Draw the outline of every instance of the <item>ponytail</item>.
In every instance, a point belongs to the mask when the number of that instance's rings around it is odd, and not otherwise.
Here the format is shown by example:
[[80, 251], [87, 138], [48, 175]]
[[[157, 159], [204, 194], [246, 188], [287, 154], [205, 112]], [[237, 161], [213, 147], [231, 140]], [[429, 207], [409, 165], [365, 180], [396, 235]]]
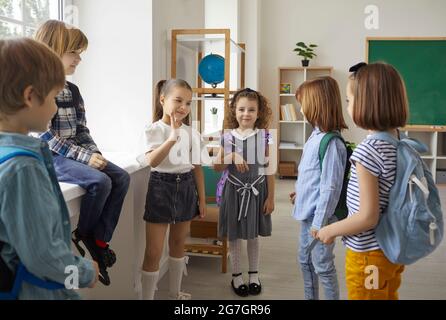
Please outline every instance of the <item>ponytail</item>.
[[167, 81], [165, 80], [161, 80], [156, 84], [155, 91], [154, 105], [155, 105], [153, 117], [153, 122], [159, 121], [163, 116], [163, 107], [160, 102], [160, 98], [163, 91], [163, 89]]

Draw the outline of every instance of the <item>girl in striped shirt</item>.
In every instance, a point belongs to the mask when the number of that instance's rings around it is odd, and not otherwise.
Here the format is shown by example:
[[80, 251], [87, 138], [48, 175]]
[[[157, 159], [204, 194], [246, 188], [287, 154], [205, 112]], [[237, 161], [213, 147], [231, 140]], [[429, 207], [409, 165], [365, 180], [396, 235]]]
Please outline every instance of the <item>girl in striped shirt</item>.
[[[355, 150], [350, 159], [351, 163], [351, 176], [348, 188], [347, 201], [349, 212], [348, 218], [323, 228], [317, 233], [317, 238], [327, 244], [332, 243], [337, 236], [343, 236], [343, 242], [347, 246], [346, 261], [346, 279], [348, 294], [348, 299], [364, 299], [377, 300], [398, 299], [397, 291], [401, 283], [401, 275], [405, 267], [391, 263], [384, 255], [375, 237], [375, 229], [389, 202], [389, 192], [395, 181], [397, 160], [396, 148], [387, 142], [379, 140], [365, 139]], [[397, 128], [405, 126], [408, 114], [408, 102], [404, 83], [398, 72], [390, 65], [383, 63], [369, 64], [361, 63], [349, 69], [352, 73], [347, 86], [348, 112], [357, 126], [369, 131], [369, 134], [380, 132], [387, 132], [399, 138], [399, 133]]]

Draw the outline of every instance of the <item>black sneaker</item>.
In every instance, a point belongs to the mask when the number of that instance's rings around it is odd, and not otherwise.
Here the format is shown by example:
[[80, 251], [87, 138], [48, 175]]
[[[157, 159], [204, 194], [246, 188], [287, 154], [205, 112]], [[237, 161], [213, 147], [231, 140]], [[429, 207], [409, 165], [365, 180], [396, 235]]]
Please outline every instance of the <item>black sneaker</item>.
[[114, 265], [116, 261], [116, 255], [113, 250], [110, 249], [108, 245], [104, 248], [99, 247], [93, 237], [85, 236], [80, 235], [77, 229], [72, 233], [72, 240], [82, 257], [86, 256], [85, 255], [85, 251], [80, 245], [79, 243], [81, 240], [85, 247], [89, 252], [93, 260], [97, 262], [98, 264], [100, 274], [99, 277], [100, 282], [107, 286], [110, 285], [110, 279], [108, 273], [106, 269]]
[[116, 262], [116, 256], [115, 252], [111, 249], [108, 244], [105, 248], [103, 248], [97, 245], [95, 239], [91, 236], [86, 236], [80, 235], [78, 229], [77, 229], [72, 232], [72, 240], [82, 257], [86, 256], [85, 255], [85, 251], [79, 244], [80, 240], [89, 252], [92, 258], [99, 263], [101, 262], [104, 266], [109, 268], [113, 266]]

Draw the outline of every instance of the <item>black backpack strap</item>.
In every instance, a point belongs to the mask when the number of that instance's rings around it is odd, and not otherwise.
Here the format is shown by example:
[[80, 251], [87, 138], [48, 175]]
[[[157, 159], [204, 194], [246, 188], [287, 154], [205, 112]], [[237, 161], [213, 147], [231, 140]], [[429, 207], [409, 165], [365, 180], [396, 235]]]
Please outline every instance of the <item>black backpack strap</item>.
[[68, 81], [67, 80], [67, 84], [69, 88], [69, 90], [71, 91], [73, 102], [73, 104], [77, 110], [78, 106], [79, 108], [80, 100], [80, 92], [77, 86], [72, 83]]

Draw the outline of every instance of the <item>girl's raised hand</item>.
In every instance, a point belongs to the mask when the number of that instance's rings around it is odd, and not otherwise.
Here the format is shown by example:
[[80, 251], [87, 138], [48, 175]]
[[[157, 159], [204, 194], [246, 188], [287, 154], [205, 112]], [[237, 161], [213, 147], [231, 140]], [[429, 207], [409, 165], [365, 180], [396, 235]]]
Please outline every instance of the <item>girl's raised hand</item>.
[[169, 115], [170, 117], [171, 133], [169, 139], [169, 141], [177, 141], [179, 133], [178, 134], [178, 129], [181, 127], [182, 123], [182, 121], [175, 118], [175, 111], [171, 111], [173, 112]]
[[171, 115], [170, 113], [171, 125], [172, 129], [177, 129], [181, 127], [182, 123], [182, 121], [181, 120], [177, 120], [175, 116], [175, 111], [172, 111]]

